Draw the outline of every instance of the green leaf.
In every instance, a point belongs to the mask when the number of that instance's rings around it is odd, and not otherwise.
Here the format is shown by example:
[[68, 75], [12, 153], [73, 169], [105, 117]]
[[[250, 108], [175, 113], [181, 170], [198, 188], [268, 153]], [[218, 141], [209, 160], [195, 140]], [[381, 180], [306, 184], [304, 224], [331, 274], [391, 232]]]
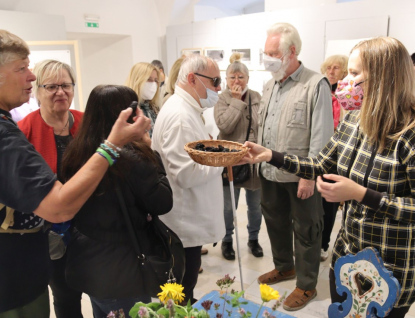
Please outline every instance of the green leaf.
[[169, 315], [169, 310], [167, 308], [163, 307], [160, 307], [162, 308], [158, 308], [160, 309], [155, 312], [159, 315], [162, 315], [166, 317], [170, 316]]
[[363, 303], [361, 307], [364, 308], [367, 306], [367, 303]]
[[355, 299], [352, 301], [357, 305], [358, 305], [358, 301]]
[[180, 316], [180, 317], [184, 317], [187, 316], [188, 311], [186, 309], [178, 307], [175, 307], [176, 311], [176, 314]]
[[156, 312], [159, 308], [164, 307], [164, 305], [158, 302], [151, 302], [153, 303], [148, 303], [146, 306], [146, 307], [151, 309]]
[[353, 307], [356, 311], [357, 310], [357, 306], [354, 304], [353, 303]]

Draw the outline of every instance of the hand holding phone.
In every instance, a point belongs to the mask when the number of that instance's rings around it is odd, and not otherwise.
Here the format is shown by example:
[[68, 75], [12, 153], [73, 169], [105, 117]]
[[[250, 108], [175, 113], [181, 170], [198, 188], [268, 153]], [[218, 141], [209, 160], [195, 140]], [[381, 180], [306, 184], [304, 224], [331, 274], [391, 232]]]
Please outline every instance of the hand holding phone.
[[133, 110], [133, 115], [137, 114], [136, 113], [136, 111], [138, 104], [138, 102], [137, 101], [133, 101], [130, 105], [129, 108], [130, 106]]
[[336, 183], [336, 181], [327, 179], [322, 176], [321, 177], [323, 181], [323, 182], [332, 183]]
[[131, 116], [129, 118], [132, 122], [133, 120], [133, 119], [136, 115], [138, 104], [138, 102], [137, 101], [133, 101], [130, 105], [129, 107], [132, 108], [133, 111], [132, 112]]

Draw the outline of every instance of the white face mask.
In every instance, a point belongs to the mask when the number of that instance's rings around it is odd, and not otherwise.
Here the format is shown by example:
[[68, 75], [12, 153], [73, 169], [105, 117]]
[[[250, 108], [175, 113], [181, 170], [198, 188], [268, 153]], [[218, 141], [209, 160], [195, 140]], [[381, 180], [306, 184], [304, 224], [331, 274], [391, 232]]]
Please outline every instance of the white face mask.
[[218, 93], [206, 87], [202, 81], [196, 76], [200, 81], [205, 88], [206, 89], [207, 97], [204, 99], [200, 98], [200, 97], [195, 89], [195, 91], [199, 98], [200, 103], [203, 109], [204, 108], [211, 108], [215, 106], [219, 99], [218, 94]]
[[282, 60], [279, 58], [275, 58], [264, 54], [263, 57], [264, 66], [266, 71], [272, 72], [274, 73], [279, 71], [282, 65]]
[[150, 82], [146, 81], [142, 86], [141, 91], [141, 96], [143, 100], [152, 100], [154, 97], [157, 91], [158, 85], [156, 82]]
[[[271, 72], [272, 76], [273, 76], [274, 80], [279, 81], [285, 77], [287, 68], [289, 67], [289, 59], [285, 59], [283, 60], [279, 58], [274, 58], [267, 55], [264, 55], [264, 65], [266, 70]], [[284, 54], [283, 57], [285, 56]]]

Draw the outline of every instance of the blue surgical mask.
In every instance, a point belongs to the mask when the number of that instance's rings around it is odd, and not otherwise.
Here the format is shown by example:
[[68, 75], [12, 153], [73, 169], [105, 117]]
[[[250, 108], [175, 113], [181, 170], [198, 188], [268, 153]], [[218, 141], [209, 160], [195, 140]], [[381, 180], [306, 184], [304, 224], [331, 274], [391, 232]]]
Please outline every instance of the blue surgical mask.
[[195, 91], [199, 98], [200, 103], [203, 109], [204, 108], [211, 108], [215, 106], [219, 99], [218, 94], [218, 93], [206, 87], [202, 81], [200, 80], [198, 76], [196, 76], [201, 82], [203, 86], [204, 86], [206, 90], [207, 96], [205, 99], [200, 98], [199, 94], [198, 96], [196, 89]]

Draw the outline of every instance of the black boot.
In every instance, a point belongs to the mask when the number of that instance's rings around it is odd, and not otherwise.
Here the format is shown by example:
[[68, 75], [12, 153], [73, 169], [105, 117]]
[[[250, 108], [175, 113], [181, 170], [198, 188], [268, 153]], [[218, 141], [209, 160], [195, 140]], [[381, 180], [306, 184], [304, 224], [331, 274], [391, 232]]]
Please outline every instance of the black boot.
[[230, 242], [222, 242], [221, 248], [223, 257], [228, 260], [235, 260], [235, 252], [233, 248], [233, 243], [232, 241]]
[[249, 240], [248, 242], [248, 246], [250, 249], [252, 253], [255, 257], [263, 257], [263, 250], [261, 246], [259, 245], [258, 240]]

